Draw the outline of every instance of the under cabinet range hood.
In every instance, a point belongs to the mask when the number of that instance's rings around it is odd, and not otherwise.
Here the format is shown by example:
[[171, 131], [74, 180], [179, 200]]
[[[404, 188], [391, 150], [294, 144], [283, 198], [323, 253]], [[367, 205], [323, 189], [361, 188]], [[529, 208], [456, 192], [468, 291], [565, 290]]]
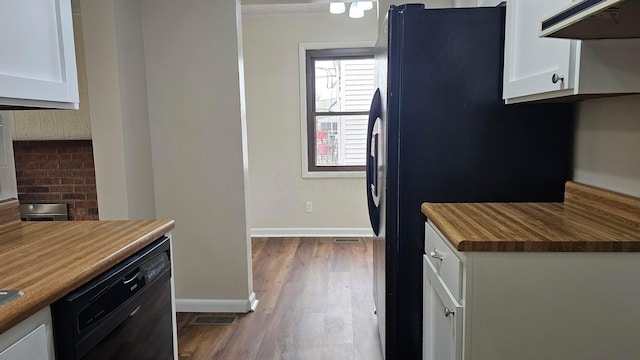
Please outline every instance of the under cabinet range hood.
[[625, 38], [640, 38], [640, 0], [582, 0], [573, 2], [568, 6], [549, 16], [541, 21], [540, 37], [548, 37], [578, 39], [602, 39]]

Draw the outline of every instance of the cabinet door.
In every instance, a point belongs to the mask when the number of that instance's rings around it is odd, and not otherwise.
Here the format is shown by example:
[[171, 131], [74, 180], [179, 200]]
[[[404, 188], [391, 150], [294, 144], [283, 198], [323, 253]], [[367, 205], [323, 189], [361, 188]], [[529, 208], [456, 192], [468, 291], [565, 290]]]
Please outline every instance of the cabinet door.
[[435, 269], [424, 255], [423, 266], [424, 271], [423, 278], [423, 359], [428, 360], [462, 360], [462, 340], [463, 308], [457, 302], [453, 296], [446, 288], [442, 280], [436, 273]]
[[20, 360], [24, 359], [35, 360], [52, 360], [55, 358], [54, 353], [52, 325], [50, 310], [48, 306], [35, 314], [1, 334], [0, 335], [0, 360]]
[[49, 351], [46, 327], [43, 324], [5, 350], [0, 353], [0, 360], [14, 360], [19, 359], [42, 360], [51, 360], [52, 356]]
[[[573, 89], [574, 78], [571, 69], [571, 52], [572, 40], [539, 38], [538, 34], [540, 19], [556, 11], [563, 6], [571, 2], [570, 0], [507, 0], [507, 6], [505, 44], [505, 57], [503, 98], [507, 100], [516, 97]], [[554, 75], [564, 79], [553, 82]]]
[[0, 5], [0, 48], [4, 50], [0, 51], [0, 104], [36, 107], [77, 108], [78, 92], [74, 42], [70, 0], [23, 0], [19, 1], [3, 1]]
[[12, 143], [10, 122], [7, 117], [10, 116], [10, 112], [0, 112], [0, 200], [13, 197], [17, 198], [17, 193], [16, 176]]

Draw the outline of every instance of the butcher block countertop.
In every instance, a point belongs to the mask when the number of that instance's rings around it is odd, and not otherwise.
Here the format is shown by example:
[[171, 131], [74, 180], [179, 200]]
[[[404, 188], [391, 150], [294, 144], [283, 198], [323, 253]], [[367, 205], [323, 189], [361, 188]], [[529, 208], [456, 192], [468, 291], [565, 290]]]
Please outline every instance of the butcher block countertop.
[[459, 251], [502, 251], [525, 252], [640, 252], [640, 199], [573, 182], [567, 182], [565, 188], [565, 199], [563, 203], [422, 203], [422, 211], [427, 217]]
[[[11, 221], [0, 226], [0, 290], [18, 289], [24, 292], [23, 296], [0, 307], [0, 334], [118, 263], [174, 228], [174, 220], [124, 221], [80, 221], [58, 222], [22, 222], [18, 221]], [[3, 208], [7, 203], [0, 203], [0, 219], [3, 215]]]

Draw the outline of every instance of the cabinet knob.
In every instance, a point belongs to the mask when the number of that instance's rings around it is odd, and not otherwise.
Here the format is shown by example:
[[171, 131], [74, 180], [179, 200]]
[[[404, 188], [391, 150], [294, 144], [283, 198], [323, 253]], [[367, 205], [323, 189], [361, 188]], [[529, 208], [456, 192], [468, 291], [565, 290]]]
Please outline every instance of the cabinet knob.
[[437, 259], [442, 261], [443, 259], [443, 255], [439, 253], [437, 249], [435, 249], [429, 253], [430, 257]]
[[444, 312], [445, 317], [447, 317], [455, 315], [455, 310], [451, 309], [445, 307]]
[[560, 75], [559, 75], [556, 73], [555, 72], [552, 76], [552, 81], [554, 84], [558, 82], [563, 82], [564, 80], [564, 76]]

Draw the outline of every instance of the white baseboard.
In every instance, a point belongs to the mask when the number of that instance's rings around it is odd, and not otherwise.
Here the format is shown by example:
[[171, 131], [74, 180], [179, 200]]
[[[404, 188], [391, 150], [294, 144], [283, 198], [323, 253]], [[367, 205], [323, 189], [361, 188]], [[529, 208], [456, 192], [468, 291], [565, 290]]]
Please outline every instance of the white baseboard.
[[176, 299], [176, 312], [211, 312], [246, 313], [255, 311], [259, 301], [256, 298], [255, 293], [252, 292], [248, 300], [222, 299]]
[[251, 228], [251, 237], [373, 237], [373, 232], [371, 228]]
[[253, 291], [249, 299], [249, 311], [251, 312], [255, 312], [259, 301], [256, 297], [254, 292]]

